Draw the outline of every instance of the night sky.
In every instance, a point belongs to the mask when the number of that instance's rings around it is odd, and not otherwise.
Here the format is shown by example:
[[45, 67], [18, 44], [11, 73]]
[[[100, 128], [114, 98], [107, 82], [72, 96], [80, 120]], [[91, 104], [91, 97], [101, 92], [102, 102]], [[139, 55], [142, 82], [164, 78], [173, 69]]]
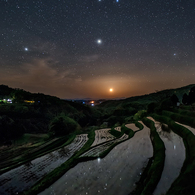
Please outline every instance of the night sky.
[[32, 92], [39, 92], [59, 97], [64, 99], [73, 98], [119, 98], [145, 94], [165, 89], [180, 87], [195, 83], [195, 0], [189, 0], [72, 0], [0, 0], [0, 84], [4, 84], [14, 88], [20, 88]]

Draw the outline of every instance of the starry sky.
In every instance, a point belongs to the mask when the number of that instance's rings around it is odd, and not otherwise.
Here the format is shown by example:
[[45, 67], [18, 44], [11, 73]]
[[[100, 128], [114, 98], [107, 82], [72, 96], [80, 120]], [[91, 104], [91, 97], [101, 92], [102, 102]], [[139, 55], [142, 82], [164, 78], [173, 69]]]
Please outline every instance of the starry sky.
[[[28, 91], [37, 93], [38, 92], [56, 96], [64, 99], [77, 98], [120, 98], [146, 94], [160, 90], [179, 87], [195, 83], [195, 0], [90, 0], [0, 0], [0, 84], [4, 84], [14, 88], [21, 88]], [[114, 91], [109, 91], [111, 87]]]

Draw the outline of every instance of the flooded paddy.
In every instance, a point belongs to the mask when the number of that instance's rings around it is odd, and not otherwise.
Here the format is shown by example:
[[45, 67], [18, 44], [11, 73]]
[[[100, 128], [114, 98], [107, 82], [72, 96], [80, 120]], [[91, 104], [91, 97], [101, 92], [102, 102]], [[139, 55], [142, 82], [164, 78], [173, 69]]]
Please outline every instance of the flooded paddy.
[[[139, 129], [140, 128], [136, 127], [134, 123], [130, 123], [132, 124], [126, 124], [125, 126], [128, 128], [132, 129], [134, 131], [138, 131]], [[139, 122], [143, 124], [140, 120]]]
[[155, 122], [155, 126], [157, 131], [158, 132], [160, 137], [163, 141], [165, 145], [166, 150], [165, 151], [165, 156], [166, 154], [165, 161], [164, 170], [163, 170], [161, 178], [154, 192], [154, 195], [159, 195], [164, 194], [167, 192], [171, 185], [174, 181], [179, 175], [181, 169], [183, 165], [185, 158], [185, 147], [182, 138], [176, 134], [172, 131], [168, 132], [162, 130], [160, 122], [154, 120], [153, 118], [149, 117], [147, 118]]
[[80, 156], [83, 157], [90, 156], [95, 157], [99, 157], [99, 155], [110, 147], [114, 144], [122, 141], [128, 139], [129, 136], [126, 134], [123, 135], [123, 136], [117, 139], [112, 140], [108, 142], [102, 144], [92, 148], [86, 152], [82, 155]]
[[65, 194], [72, 195], [79, 194], [83, 195], [90, 194], [109, 194], [126, 195], [130, 193], [135, 188], [135, 184], [140, 178], [143, 168], [148, 164], [148, 158], [152, 157], [153, 153], [153, 150], [149, 134], [150, 131], [145, 125], [143, 130], [136, 133], [134, 137], [116, 146], [106, 157], [102, 159], [98, 158], [96, 160], [79, 163], [78, 165], [71, 169], [52, 185], [47, 189], [41, 193], [41, 195], [54, 194], [59, 194], [57, 195]]
[[92, 145], [90, 146], [95, 146], [104, 142], [115, 139], [115, 137], [108, 132], [112, 129], [108, 128], [107, 129], [103, 129], [97, 130], [95, 132], [95, 139]]
[[66, 161], [73, 155], [75, 151], [80, 149], [87, 141], [88, 139], [87, 134], [83, 134], [81, 135], [77, 135], [73, 142], [67, 146], [47, 154], [32, 161], [26, 164], [20, 166], [5, 173], [0, 176], [0, 193], [1, 195], [8, 194], [8, 195], [12, 194], [16, 194], [30, 187], [43, 177], [45, 175], [53, 170], [57, 167], [64, 163]]

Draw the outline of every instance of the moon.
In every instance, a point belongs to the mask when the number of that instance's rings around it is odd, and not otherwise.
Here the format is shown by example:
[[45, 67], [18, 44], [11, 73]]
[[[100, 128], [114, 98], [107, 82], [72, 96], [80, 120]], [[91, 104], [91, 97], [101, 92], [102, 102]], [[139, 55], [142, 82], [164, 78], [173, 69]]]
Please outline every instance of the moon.
[[113, 89], [111, 88], [108, 90], [111, 92], [113, 92]]

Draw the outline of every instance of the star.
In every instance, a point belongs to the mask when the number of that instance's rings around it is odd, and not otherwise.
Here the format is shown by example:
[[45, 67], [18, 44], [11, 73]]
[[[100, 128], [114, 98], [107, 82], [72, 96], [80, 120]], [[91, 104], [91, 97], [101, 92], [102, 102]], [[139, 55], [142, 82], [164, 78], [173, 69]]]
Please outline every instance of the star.
[[175, 56], [178, 54], [174, 53], [174, 57]]
[[99, 38], [97, 41], [98, 44], [101, 44], [102, 42], [101, 38], [100, 40]]
[[29, 51], [28, 50], [27, 46], [26, 48], [24, 48], [25, 51]]

